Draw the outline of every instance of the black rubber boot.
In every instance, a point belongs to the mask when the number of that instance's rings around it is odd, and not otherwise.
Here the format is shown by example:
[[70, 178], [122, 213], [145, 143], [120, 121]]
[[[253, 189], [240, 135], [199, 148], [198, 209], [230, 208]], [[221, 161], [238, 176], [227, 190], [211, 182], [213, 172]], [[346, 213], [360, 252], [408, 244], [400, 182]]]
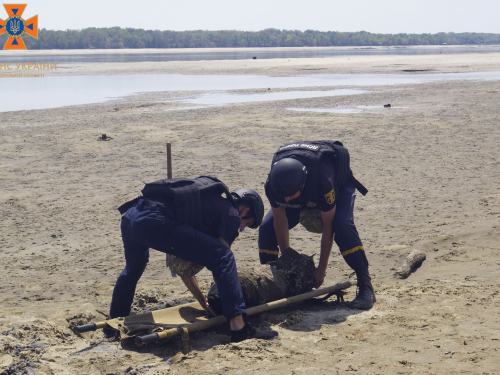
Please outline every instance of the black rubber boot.
[[240, 342], [245, 340], [254, 338], [257, 339], [262, 339], [266, 340], [275, 338], [279, 333], [273, 330], [259, 331], [247, 322], [244, 327], [237, 331], [231, 331], [231, 342], [234, 343]]
[[376, 301], [376, 299], [373, 287], [371, 283], [371, 278], [368, 271], [368, 268], [361, 270], [355, 270], [357, 278], [357, 285], [358, 289], [356, 298], [350, 303], [350, 307], [358, 309], [367, 310], [371, 308]]

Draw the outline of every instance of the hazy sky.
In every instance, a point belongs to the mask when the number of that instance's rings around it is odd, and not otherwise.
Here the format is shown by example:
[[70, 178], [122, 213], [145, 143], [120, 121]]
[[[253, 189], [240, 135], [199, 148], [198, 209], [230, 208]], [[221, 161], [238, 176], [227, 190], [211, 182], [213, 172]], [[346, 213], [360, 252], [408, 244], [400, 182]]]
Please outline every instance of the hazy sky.
[[[109, 27], [114, 26], [164, 30], [240, 30], [255, 31], [267, 28], [330, 31], [367, 31], [377, 33], [485, 32], [500, 33], [500, 0], [241, 0], [141, 0], [137, 1], [125, 0], [26, 0], [18, 2], [29, 4], [23, 15], [24, 20], [38, 14], [40, 28], [60, 30], [93, 27]], [[6, 11], [0, 7], [0, 18], [7, 19]], [[5, 0], [1, 3], [14, 3], [18, 1]]]

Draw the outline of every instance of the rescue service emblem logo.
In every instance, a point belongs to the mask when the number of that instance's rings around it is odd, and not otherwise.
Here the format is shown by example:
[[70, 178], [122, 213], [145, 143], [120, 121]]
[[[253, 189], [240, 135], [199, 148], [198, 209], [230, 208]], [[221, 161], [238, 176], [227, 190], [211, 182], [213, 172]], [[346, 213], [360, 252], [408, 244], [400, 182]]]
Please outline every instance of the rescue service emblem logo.
[[27, 20], [22, 19], [22, 15], [27, 5], [28, 4], [3, 4], [6, 11], [9, 17], [6, 20], [0, 19], [0, 35], [4, 34], [8, 37], [3, 49], [8, 50], [12, 50], [27, 49], [22, 37], [26, 34], [38, 39], [38, 16], [36, 15]]
[[324, 195], [325, 198], [327, 203], [331, 205], [332, 204], [335, 202], [335, 192], [333, 188], [331, 191]]

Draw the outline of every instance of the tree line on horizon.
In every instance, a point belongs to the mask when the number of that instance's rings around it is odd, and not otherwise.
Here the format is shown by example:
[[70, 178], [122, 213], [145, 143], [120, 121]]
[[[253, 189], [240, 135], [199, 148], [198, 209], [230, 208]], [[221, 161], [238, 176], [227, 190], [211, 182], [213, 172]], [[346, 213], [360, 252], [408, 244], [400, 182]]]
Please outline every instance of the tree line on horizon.
[[[191, 48], [258, 47], [307, 47], [350, 46], [404, 46], [427, 45], [483, 45], [500, 44], [500, 34], [486, 33], [447, 33], [425, 34], [377, 34], [364, 31], [356, 32], [339, 32], [333, 31], [325, 32], [310, 30], [303, 31], [291, 30], [267, 29], [255, 32], [230, 30], [214, 31], [165, 31], [113, 27], [109, 28], [88, 28], [80, 30], [73, 30], [59, 31], [43, 29], [39, 30], [39, 38], [35, 39], [28, 36], [23, 38], [28, 49], [111, 49], [134, 48]], [[6, 35], [1, 35], [0, 40], [0, 46], [5, 43]]]

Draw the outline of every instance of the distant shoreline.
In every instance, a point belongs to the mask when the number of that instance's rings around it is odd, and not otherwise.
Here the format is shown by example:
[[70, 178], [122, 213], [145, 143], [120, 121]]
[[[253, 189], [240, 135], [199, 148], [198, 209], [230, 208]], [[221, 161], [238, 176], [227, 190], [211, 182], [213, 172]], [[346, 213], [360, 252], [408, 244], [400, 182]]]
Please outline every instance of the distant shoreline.
[[417, 46], [347, 46], [325, 47], [243, 47], [237, 48], [233, 47], [223, 48], [151, 48], [125, 49], [42, 49], [34, 50], [12, 51], [4, 50], [0, 52], [0, 61], [2, 56], [50, 55], [72, 55], [85, 54], [89, 55], [96, 54], [148, 54], [171, 53], [180, 53], [221, 52], [246, 52], [253, 51], [257, 52], [266, 51], [301, 51], [305, 50], [310, 51], [342, 51], [365, 50], [385, 50], [406, 49], [410, 50], [433, 49], [437, 50], [441, 49], [458, 48], [477, 48], [479, 49], [500, 47], [500, 45], [419, 45]]

